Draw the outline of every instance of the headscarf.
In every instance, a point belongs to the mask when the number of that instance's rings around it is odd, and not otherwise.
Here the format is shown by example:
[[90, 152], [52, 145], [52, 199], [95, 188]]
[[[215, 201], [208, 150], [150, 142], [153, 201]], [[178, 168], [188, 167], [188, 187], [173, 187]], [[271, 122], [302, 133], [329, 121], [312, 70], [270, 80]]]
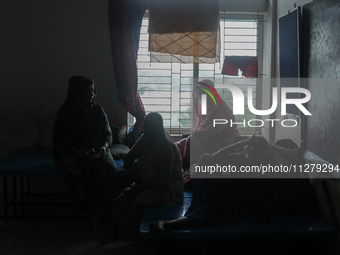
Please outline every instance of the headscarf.
[[[138, 159], [136, 163], [140, 173], [141, 179], [145, 182], [152, 180], [157, 188], [165, 188], [170, 185], [173, 185], [173, 181], [178, 182], [183, 186], [182, 163], [180, 153], [173, 140], [164, 129], [162, 116], [158, 113], [153, 112], [146, 115], [144, 119], [144, 124], [146, 128], [145, 132], [132, 148], [127, 157], [133, 157], [132, 160]], [[148, 134], [148, 127], [150, 131]]]
[[[54, 124], [53, 147], [55, 162], [59, 164], [62, 158], [66, 157], [74, 148], [85, 151], [91, 150], [93, 148], [97, 150], [104, 140], [110, 144], [112, 141], [112, 135], [107, 116], [101, 106], [95, 103], [94, 98], [85, 109], [81, 107], [79, 101], [84, 92], [95, 83], [89, 78], [81, 76], [74, 76], [69, 79], [67, 99], [57, 113]], [[96, 88], [93, 95], [96, 96]]]
[[152, 140], [158, 139], [159, 137], [164, 135], [163, 119], [161, 115], [159, 113], [155, 112], [151, 112], [145, 116], [143, 123], [144, 125], [144, 133], [147, 138], [151, 141]]
[[[69, 105], [76, 104], [78, 103], [80, 98], [86, 89], [87, 90], [90, 86], [94, 85], [95, 89], [95, 97], [96, 95], [96, 87], [94, 81], [87, 77], [81, 76], [74, 76], [69, 79], [68, 93], [64, 105]], [[90, 103], [94, 105], [94, 100]]]
[[[206, 131], [216, 133], [214, 134], [219, 134], [226, 131], [231, 132], [238, 133], [238, 129], [236, 124], [230, 127], [230, 121], [236, 122], [233, 112], [227, 103], [221, 98], [222, 106], [219, 101], [220, 100], [216, 100], [217, 104], [216, 106], [212, 98], [208, 94], [207, 99], [207, 114], [202, 116], [200, 108], [201, 93], [205, 93], [199, 88], [203, 88], [211, 91], [211, 93], [214, 97], [214, 92], [209, 89], [205, 84], [213, 88], [215, 87], [214, 83], [211, 80], [205, 79], [195, 84], [195, 88], [193, 92], [194, 104], [194, 108], [197, 115], [199, 119], [197, 128], [194, 131], [194, 133], [202, 131]], [[218, 125], [215, 127], [213, 127], [213, 119], [224, 119], [228, 120], [228, 123], [223, 125]]]

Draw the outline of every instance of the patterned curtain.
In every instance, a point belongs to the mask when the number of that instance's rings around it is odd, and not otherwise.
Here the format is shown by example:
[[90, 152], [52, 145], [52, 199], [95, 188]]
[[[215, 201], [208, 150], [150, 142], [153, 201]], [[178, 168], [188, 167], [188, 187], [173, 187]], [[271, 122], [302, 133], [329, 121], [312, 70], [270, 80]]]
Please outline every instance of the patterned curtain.
[[215, 63], [220, 61], [220, 37], [219, 14], [219, 0], [214, 0], [150, 0], [149, 35], [149, 47], [151, 62], [168, 62], [191, 63]]
[[116, 83], [120, 100], [127, 111], [136, 118], [137, 121], [141, 123], [145, 115], [145, 110], [137, 90], [138, 80], [136, 60], [138, 49], [141, 25], [143, 16], [147, 5], [147, 0], [111, 0], [109, 3], [109, 20], [111, 44], [112, 55], [114, 67]]

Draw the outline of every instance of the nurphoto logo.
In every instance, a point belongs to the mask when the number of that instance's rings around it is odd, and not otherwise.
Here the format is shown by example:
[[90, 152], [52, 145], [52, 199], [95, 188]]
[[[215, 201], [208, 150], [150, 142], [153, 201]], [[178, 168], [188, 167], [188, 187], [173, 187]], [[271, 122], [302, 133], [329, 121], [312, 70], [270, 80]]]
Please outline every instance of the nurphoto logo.
[[[281, 115], [286, 115], [286, 109], [288, 104], [292, 104], [296, 106], [304, 115], [309, 116], [313, 115], [302, 105], [308, 102], [311, 98], [311, 94], [309, 90], [303, 88], [289, 87], [285, 87], [281, 89]], [[241, 89], [234, 85], [224, 84], [216, 84], [215, 87], [218, 88], [228, 89], [231, 92], [233, 100], [233, 115], [244, 115], [245, 111], [244, 112], [245, 98], [243, 92]], [[247, 104], [250, 111], [252, 113], [260, 116], [269, 115], [275, 112], [277, 108], [278, 104], [278, 89], [275, 87], [272, 88], [272, 104], [270, 109], [264, 110], [260, 110], [256, 109], [253, 105], [253, 87], [247, 87]], [[208, 93], [206, 94], [201, 94], [201, 114], [206, 116], [207, 112], [207, 94], [212, 98], [217, 107], [217, 103], [211, 92], [206, 89], [200, 87], [198, 88]], [[265, 121], [270, 122], [273, 128], [275, 121], [281, 121], [278, 119], [252, 119], [247, 122], [249, 127], [261, 127], [264, 125]], [[239, 122], [233, 122], [232, 120], [220, 119], [214, 119], [213, 126], [220, 125], [229, 124], [231, 126], [236, 124], [246, 126], [246, 120]], [[286, 119], [280, 122], [283, 127], [294, 127], [298, 124], [296, 120], [292, 119]], [[222, 106], [221, 98], [215, 89], [207, 84], [201, 82], [197, 82], [200, 84], [205, 86], [211, 90], [216, 96]], [[306, 95], [304, 98], [294, 98], [296, 99], [287, 98], [287, 93], [297, 93]], [[294, 122], [290, 124], [290, 125], [286, 122]]]

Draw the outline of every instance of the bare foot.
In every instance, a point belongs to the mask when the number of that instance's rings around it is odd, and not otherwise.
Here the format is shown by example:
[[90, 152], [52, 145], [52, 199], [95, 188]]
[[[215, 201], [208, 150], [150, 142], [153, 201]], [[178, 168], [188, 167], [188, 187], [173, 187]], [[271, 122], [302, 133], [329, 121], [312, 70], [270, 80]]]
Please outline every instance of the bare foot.
[[159, 222], [150, 223], [149, 226], [150, 232], [154, 233], [157, 237], [164, 237], [166, 233], [164, 227], [165, 221], [157, 221]]

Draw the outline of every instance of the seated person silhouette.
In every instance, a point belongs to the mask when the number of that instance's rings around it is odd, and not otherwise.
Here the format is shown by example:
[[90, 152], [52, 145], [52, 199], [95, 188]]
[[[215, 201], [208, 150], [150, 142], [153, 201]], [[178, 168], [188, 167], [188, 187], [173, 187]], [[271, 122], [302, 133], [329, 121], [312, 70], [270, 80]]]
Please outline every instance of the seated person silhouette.
[[182, 162], [180, 153], [176, 145], [164, 129], [162, 116], [154, 112], [146, 115], [143, 122], [144, 128], [144, 133], [132, 148], [124, 160], [125, 165], [131, 168], [134, 182], [117, 197], [113, 203], [114, 219], [117, 224], [121, 224], [123, 228], [130, 229], [131, 235], [137, 234], [143, 207], [154, 205], [171, 205], [183, 199], [183, 191], [184, 181], [182, 173]]

